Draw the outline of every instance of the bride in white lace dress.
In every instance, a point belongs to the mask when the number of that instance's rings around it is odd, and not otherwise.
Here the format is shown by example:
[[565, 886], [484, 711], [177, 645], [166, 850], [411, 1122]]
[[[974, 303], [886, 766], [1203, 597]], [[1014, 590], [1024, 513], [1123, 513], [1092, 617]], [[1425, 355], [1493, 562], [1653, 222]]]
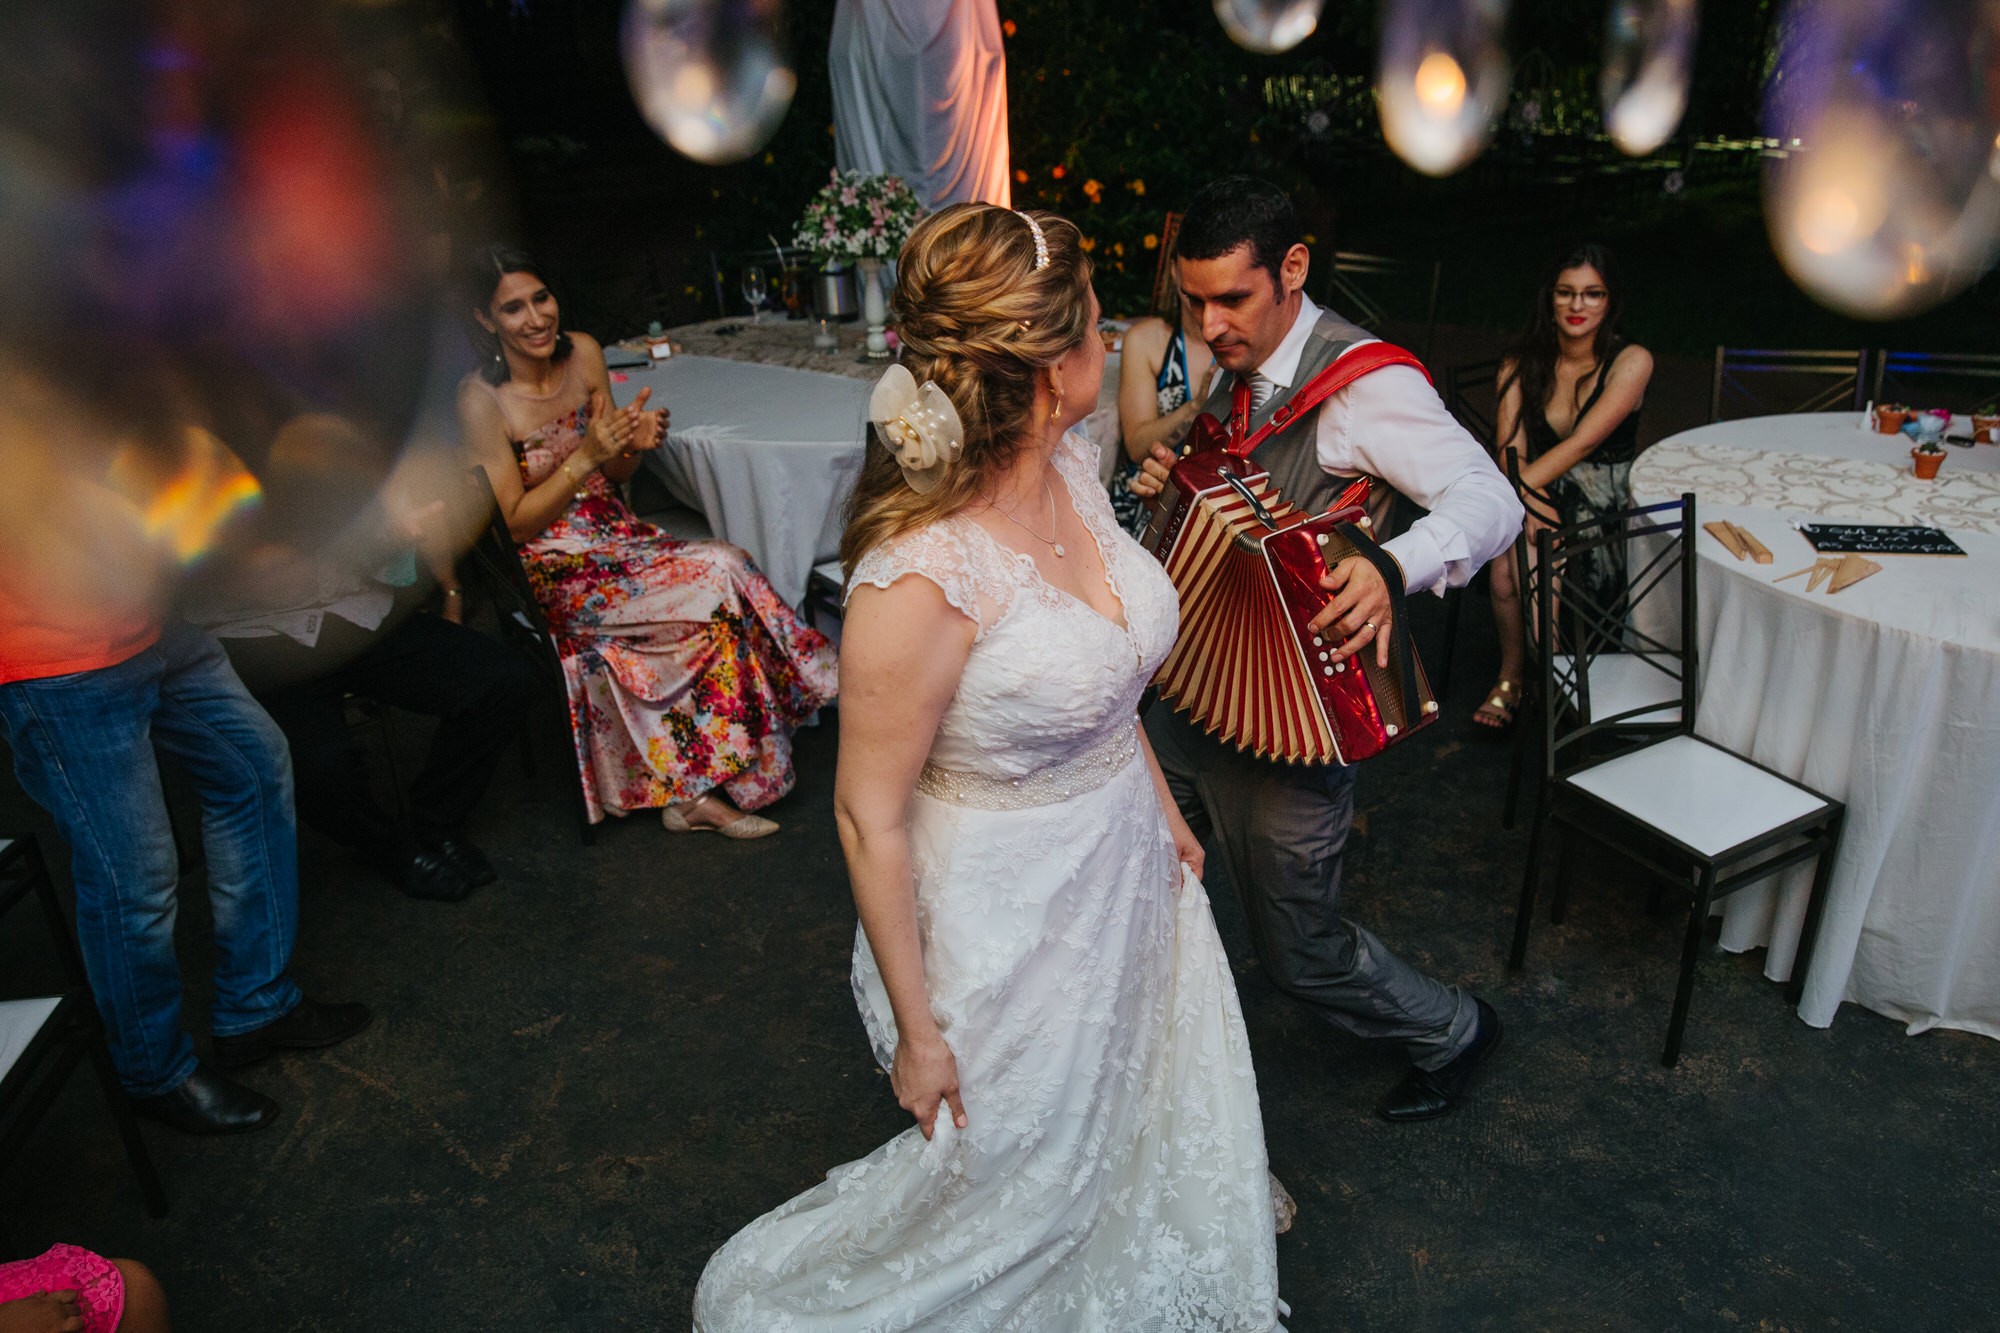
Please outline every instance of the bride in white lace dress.
[[876, 1055], [918, 1125], [743, 1229], [710, 1260], [694, 1300], [698, 1333], [881, 1333], [902, 1329], [1266, 1333], [1279, 1327], [1273, 1207], [1256, 1087], [1237, 996], [1199, 877], [1201, 849], [1178, 814], [1135, 718], [1137, 699], [1177, 633], [1177, 595], [1154, 560], [1118, 528], [1097, 474], [1096, 450], [1065, 430], [1094, 407], [1105, 360], [1077, 229], [1054, 215], [961, 204], [925, 220], [903, 250], [897, 296], [908, 365], [944, 393], [887, 378], [872, 412], [893, 452], [870, 450], [843, 553], [849, 569], [836, 808], [861, 922], [854, 953], [853, 988]]

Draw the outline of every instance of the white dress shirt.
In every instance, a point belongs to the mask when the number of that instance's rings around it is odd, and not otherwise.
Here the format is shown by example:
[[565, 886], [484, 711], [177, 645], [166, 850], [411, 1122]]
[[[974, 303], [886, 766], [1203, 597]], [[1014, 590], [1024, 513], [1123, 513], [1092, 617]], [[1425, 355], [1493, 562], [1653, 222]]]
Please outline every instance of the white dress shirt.
[[[1509, 547], [1523, 520], [1523, 508], [1495, 463], [1449, 412], [1428, 380], [1413, 367], [1396, 365], [1367, 374], [1328, 399], [1317, 411], [1316, 448], [1318, 463], [1329, 474], [1348, 476], [1363, 473], [1379, 478], [1430, 512], [1409, 529], [1381, 545], [1401, 565], [1408, 592], [1464, 586], [1482, 565]], [[1302, 293], [1300, 311], [1285, 338], [1256, 371], [1286, 392], [1296, 387], [1301, 356], [1321, 309]]]

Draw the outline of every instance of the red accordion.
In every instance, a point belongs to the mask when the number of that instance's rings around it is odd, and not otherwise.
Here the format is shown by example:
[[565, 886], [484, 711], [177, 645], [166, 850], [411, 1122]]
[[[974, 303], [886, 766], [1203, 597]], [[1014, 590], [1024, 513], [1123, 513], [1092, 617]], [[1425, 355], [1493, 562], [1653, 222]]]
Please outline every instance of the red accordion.
[[[1263, 428], [1247, 437], [1248, 386], [1240, 379], [1228, 429], [1204, 413], [1190, 434], [1192, 452], [1175, 464], [1145, 539], [1181, 595], [1181, 635], [1154, 680], [1163, 698], [1189, 713], [1196, 725], [1259, 757], [1301, 763], [1351, 763], [1375, 754], [1434, 719], [1438, 708], [1407, 631], [1400, 569], [1367, 532], [1368, 478], [1358, 478], [1326, 512], [1311, 516], [1286, 502], [1248, 457], [1258, 444], [1359, 376], [1389, 364], [1422, 365], [1403, 350], [1376, 342], [1348, 352], [1280, 408]], [[1342, 663], [1330, 660], [1339, 637], [1316, 636], [1306, 626], [1330, 600], [1319, 578], [1349, 555], [1365, 558], [1382, 573], [1394, 599], [1388, 668], [1377, 667], [1374, 642]]]

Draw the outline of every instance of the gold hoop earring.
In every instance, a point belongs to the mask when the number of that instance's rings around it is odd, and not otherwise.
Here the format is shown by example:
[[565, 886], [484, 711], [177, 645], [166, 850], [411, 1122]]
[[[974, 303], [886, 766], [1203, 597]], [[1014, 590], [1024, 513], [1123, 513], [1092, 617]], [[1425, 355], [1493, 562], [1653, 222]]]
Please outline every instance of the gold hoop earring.
[[1053, 422], [1059, 417], [1062, 403], [1062, 393], [1058, 388], [1055, 392], [1055, 404], [1051, 412], [1050, 421]]

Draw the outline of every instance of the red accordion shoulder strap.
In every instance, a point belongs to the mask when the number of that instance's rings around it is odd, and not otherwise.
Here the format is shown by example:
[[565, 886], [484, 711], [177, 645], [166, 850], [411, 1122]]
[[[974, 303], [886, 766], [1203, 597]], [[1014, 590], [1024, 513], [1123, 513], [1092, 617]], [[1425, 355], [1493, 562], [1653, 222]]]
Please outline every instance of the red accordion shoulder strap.
[[1227, 452], [1246, 457], [1266, 439], [1366, 374], [1393, 365], [1408, 365], [1431, 380], [1421, 361], [1407, 350], [1377, 340], [1344, 353], [1285, 401], [1258, 431], [1246, 435], [1250, 393], [1247, 376], [1238, 376], [1233, 394]]

